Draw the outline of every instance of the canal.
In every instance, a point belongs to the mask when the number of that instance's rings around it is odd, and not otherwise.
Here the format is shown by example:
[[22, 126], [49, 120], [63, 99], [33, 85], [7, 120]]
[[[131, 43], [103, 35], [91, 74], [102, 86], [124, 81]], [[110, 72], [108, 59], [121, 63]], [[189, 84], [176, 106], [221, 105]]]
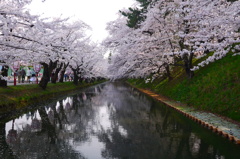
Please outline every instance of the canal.
[[47, 104], [46, 103], [38, 106], [34, 106], [30, 109], [26, 111], [1, 116], [0, 127], [0, 159], [13, 159], [17, 158], [22, 159], [240, 159], [240, 147], [192, 121], [170, 108], [148, 97], [123, 83], [116, 83], [108, 82], [102, 84], [87, 88], [72, 95], [67, 96]]

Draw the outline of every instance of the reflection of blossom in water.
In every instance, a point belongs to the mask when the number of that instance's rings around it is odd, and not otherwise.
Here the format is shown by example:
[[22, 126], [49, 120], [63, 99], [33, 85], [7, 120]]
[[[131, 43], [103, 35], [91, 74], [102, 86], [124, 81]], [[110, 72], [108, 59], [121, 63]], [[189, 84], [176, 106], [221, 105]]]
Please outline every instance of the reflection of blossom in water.
[[97, 111], [96, 118], [96, 125], [94, 125], [93, 130], [102, 132], [101, 131], [109, 133], [111, 133], [115, 130], [117, 129], [120, 134], [125, 137], [127, 137], [127, 132], [117, 121], [112, 119], [113, 115], [116, 113], [116, 109], [115, 108], [112, 104], [109, 105], [108, 106], [106, 102], [105, 104], [97, 108], [96, 113]]
[[67, 102], [65, 107], [68, 111], [71, 107], [71, 106], [69, 102]]
[[225, 159], [225, 157], [221, 155], [218, 155], [218, 153], [215, 157], [215, 159]]
[[17, 130], [16, 130], [10, 129], [12, 130], [9, 130], [7, 137], [7, 143], [12, 144], [14, 144], [16, 142], [17, 138]]
[[119, 131], [122, 136], [127, 137], [127, 132], [120, 124], [119, 129]]
[[99, 96], [93, 96], [91, 99], [91, 103], [95, 106], [100, 106], [104, 105], [104, 101], [102, 100], [102, 96], [98, 95]]
[[32, 121], [31, 126], [31, 130], [32, 132], [36, 132], [41, 130], [41, 121], [36, 118], [35, 117]]
[[31, 122], [31, 131], [33, 132], [37, 132], [41, 130], [41, 119], [39, 119], [37, 118], [37, 114], [40, 112], [36, 111], [34, 114], [33, 118]]
[[52, 117], [54, 114], [54, 113], [51, 107], [50, 106], [47, 110], [46, 108], [46, 111], [48, 115], [48, 117]]
[[[205, 142], [199, 138], [195, 131], [186, 133], [185, 126], [182, 127], [170, 116], [172, 112], [169, 112], [163, 107], [156, 105], [140, 93], [132, 89], [128, 89], [119, 85], [108, 84], [101, 89], [98, 87], [98, 94], [96, 94], [94, 87], [82, 93], [60, 100], [57, 104], [52, 103], [44, 108], [47, 114], [41, 109], [39, 109], [40, 114], [36, 111], [33, 117], [33, 112], [27, 114], [15, 120], [15, 124], [16, 128], [15, 132], [11, 130], [12, 121], [7, 123], [5, 129], [9, 142], [17, 141], [10, 147], [14, 147], [21, 158], [59, 158], [92, 158], [159, 158], [158, 156], [163, 155], [163, 158], [189, 158], [202, 158], [206, 151], [211, 158], [220, 159], [224, 159], [224, 156], [217, 152], [214, 146], [207, 146]], [[42, 127], [42, 131], [39, 133], [32, 132], [32, 128]], [[183, 149], [186, 156], [181, 157], [177, 149]], [[53, 116], [55, 122], [50, 122]], [[56, 141], [53, 146], [52, 141]], [[70, 107], [70, 111], [66, 111]], [[50, 155], [46, 157], [45, 154]]]
[[191, 133], [189, 141], [190, 143], [191, 148], [191, 152], [193, 156], [197, 156], [199, 153], [200, 148], [201, 146], [200, 147], [201, 143], [201, 139], [197, 138], [199, 137], [197, 136], [193, 133]]
[[52, 122], [54, 121], [54, 110], [53, 112], [52, 108], [49, 108], [47, 112], [49, 120]]
[[210, 154], [213, 154], [214, 153], [214, 149], [212, 145], [211, 144], [208, 148], [207, 152]]
[[79, 102], [81, 101], [79, 95], [77, 98], [78, 103]]
[[60, 105], [59, 100], [56, 105], [56, 110], [58, 114], [60, 111]]
[[99, 93], [96, 86], [95, 88], [95, 94], [98, 94]]
[[106, 131], [110, 129], [111, 129], [111, 122], [109, 118], [110, 118], [109, 113], [110, 113], [108, 108], [106, 107], [108, 106], [102, 106], [104, 107], [100, 107], [98, 113], [99, 113], [98, 115], [99, 119], [97, 120], [99, 120], [99, 124], [101, 127], [102, 128]]
[[67, 97], [66, 100], [64, 100], [63, 104], [64, 102], [64, 107], [66, 110], [70, 110], [72, 107], [72, 99], [69, 97]]
[[83, 92], [82, 97], [84, 101], [87, 100], [87, 96], [86, 96], [85, 92]]
[[[102, 152], [105, 147], [101, 137], [99, 137], [106, 133], [107, 137], [111, 140], [112, 138], [111, 134], [116, 130], [124, 137], [127, 137], [127, 132], [116, 120], [112, 121], [112, 115], [116, 113], [116, 111], [115, 107], [111, 104], [109, 105], [107, 101], [101, 96], [93, 96], [91, 102], [91, 107], [87, 107], [83, 108], [84, 109], [91, 112], [89, 117], [92, 117], [87, 122], [86, 129], [85, 129], [89, 136], [89, 138], [86, 142], [80, 143], [82, 142], [75, 142], [74, 145], [74, 149], [79, 151], [85, 156], [88, 158], [102, 158]], [[83, 110], [80, 111], [84, 114]]]
[[[24, 114], [24, 115], [20, 117], [15, 119], [14, 121], [14, 125], [15, 125], [18, 132], [25, 130], [26, 131], [31, 131], [31, 127], [32, 121], [34, 118], [39, 119], [37, 120], [41, 121], [41, 118], [38, 111], [36, 111], [35, 113], [34, 111], [34, 116], [29, 117], [29, 114]], [[12, 121], [10, 121], [6, 123], [6, 128], [5, 126], [6, 131], [6, 135], [11, 128], [12, 130]]]
[[14, 121], [16, 120], [13, 120], [12, 123], [12, 129], [9, 130], [7, 136], [7, 143], [12, 144], [14, 144], [16, 142], [17, 138], [17, 130], [14, 130]]

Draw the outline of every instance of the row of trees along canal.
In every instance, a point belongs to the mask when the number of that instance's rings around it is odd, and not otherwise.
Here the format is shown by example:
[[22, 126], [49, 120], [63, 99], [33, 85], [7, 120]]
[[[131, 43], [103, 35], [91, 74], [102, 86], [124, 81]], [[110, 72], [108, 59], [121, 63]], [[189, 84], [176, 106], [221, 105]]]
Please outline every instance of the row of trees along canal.
[[86, 33], [90, 28], [87, 24], [82, 21], [76, 21], [66, 18], [42, 18], [36, 15], [32, 15], [25, 9], [27, 4], [31, 3], [31, 0], [2, 0], [0, 3], [0, 44], [1, 48], [0, 61], [0, 65], [4, 66], [1, 72], [0, 78], [1, 82], [0, 86], [6, 86], [7, 75], [7, 71], [9, 67], [13, 70], [13, 62], [20, 61], [30, 66], [36, 64], [41, 64], [44, 69], [43, 77], [38, 85], [44, 89], [45, 89], [50, 79], [50, 75], [55, 71], [55, 75], [52, 79], [52, 82], [55, 83], [58, 75], [60, 72], [60, 82], [63, 81], [63, 75], [66, 69], [70, 69], [74, 75], [74, 83], [76, 84], [84, 78], [92, 78], [103, 77], [104, 65], [105, 61], [103, 57], [104, 49], [97, 44], [91, 41], [89, 36]]
[[[172, 77], [171, 73], [174, 66], [182, 66], [190, 79], [194, 76], [194, 71], [210, 63], [222, 58], [227, 54], [239, 55], [240, 29], [240, 14], [239, 9], [240, 5], [240, 1], [234, 0], [207, 0], [209, 1], [197, 0], [135, 0], [139, 3], [134, 7], [120, 11], [121, 13], [118, 19], [108, 23], [107, 30], [111, 33], [109, 37], [104, 40], [104, 45], [111, 49], [111, 65], [110, 70], [114, 78], [145, 78], [151, 76], [155, 78], [164, 75], [171, 81]], [[198, 58], [202, 58], [198, 65], [193, 66], [193, 61]]]
[[[109, 75], [108, 77], [116, 79], [120, 78], [143, 77], [153, 76], [154, 78], [165, 75], [170, 79], [172, 78], [171, 71], [174, 66], [183, 66], [189, 79], [194, 76], [194, 71], [209, 63], [222, 58], [228, 53], [235, 55], [239, 55], [240, 31], [240, 14], [239, 12], [240, 2], [233, 0], [213, 0], [209, 1], [195, 0], [173, 0], [169, 1], [161, 0], [137, 0], [139, 4], [134, 7], [120, 11], [120, 15], [118, 19], [108, 23], [107, 29], [110, 35], [102, 43], [110, 52], [109, 60], [110, 66], [104, 59], [102, 55], [106, 52], [103, 46], [93, 43], [85, 32], [90, 29], [88, 25], [81, 21], [71, 22], [67, 19], [57, 18], [42, 18], [28, 13], [23, 7], [32, 0], [3, 0], [0, 4], [0, 27], [1, 31], [0, 42], [1, 47], [0, 62], [12, 68], [13, 61], [24, 61], [30, 64], [40, 63], [44, 68], [44, 73], [40, 85], [44, 90], [46, 88], [50, 75], [54, 71], [63, 73], [67, 67], [73, 71], [76, 85], [79, 79], [90, 77], [97, 77], [106, 75], [107, 66]], [[193, 60], [206, 56], [204, 60], [193, 68]], [[1, 81], [7, 78], [1, 76]]]

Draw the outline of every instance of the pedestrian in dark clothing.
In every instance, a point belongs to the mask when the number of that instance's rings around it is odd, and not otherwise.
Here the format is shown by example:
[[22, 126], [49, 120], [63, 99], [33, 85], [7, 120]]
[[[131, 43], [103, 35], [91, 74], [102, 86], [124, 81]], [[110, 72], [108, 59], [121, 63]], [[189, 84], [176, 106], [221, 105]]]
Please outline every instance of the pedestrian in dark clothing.
[[31, 76], [30, 80], [32, 83], [36, 81], [36, 74], [34, 70], [31, 70]]
[[36, 74], [34, 70], [31, 70], [31, 73], [32, 77], [36, 77]]
[[22, 75], [22, 70], [20, 68], [17, 72], [18, 79], [18, 83], [21, 83]]
[[68, 76], [65, 72], [64, 77], [65, 81], [69, 80], [68, 79]]
[[22, 76], [22, 83], [24, 83], [26, 74], [26, 72], [23, 68], [22, 70], [22, 74], [21, 72]]
[[31, 76], [31, 71], [30, 67], [28, 69], [27, 67], [26, 77], [27, 75], [27, 80], [30, 84], [30, 79], [32, 75]]

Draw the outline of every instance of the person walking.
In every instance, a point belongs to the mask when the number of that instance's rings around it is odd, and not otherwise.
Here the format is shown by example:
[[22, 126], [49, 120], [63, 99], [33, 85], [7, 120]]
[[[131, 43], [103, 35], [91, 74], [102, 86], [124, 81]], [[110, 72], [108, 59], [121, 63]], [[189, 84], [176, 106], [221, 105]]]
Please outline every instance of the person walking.
[[64, 76], [64, 80], [67, 81], [69, 77], [68, 76], [66, 72], [65, 72]]
[[36, 74], [34, 70], [31, 70], [31, 76], [30, 80], [33, 84], [36, 80]]
[[31, 75], [32, 77], [36, 77], [36, 74], [34, 70], [31, 70]]
[[26, 82], [25, 81], [26, 72], [22, 67], [22, 73], [21, 71], [22, 75], [22, 83]]
[[18, 79], [18, 83], [21, 83], [22, 77], [22, 70], [20, 68], [17, 72]]
[[30, 84], [31, 73], [31, 69], [29, 67], [26, 72], [27, 80]]

